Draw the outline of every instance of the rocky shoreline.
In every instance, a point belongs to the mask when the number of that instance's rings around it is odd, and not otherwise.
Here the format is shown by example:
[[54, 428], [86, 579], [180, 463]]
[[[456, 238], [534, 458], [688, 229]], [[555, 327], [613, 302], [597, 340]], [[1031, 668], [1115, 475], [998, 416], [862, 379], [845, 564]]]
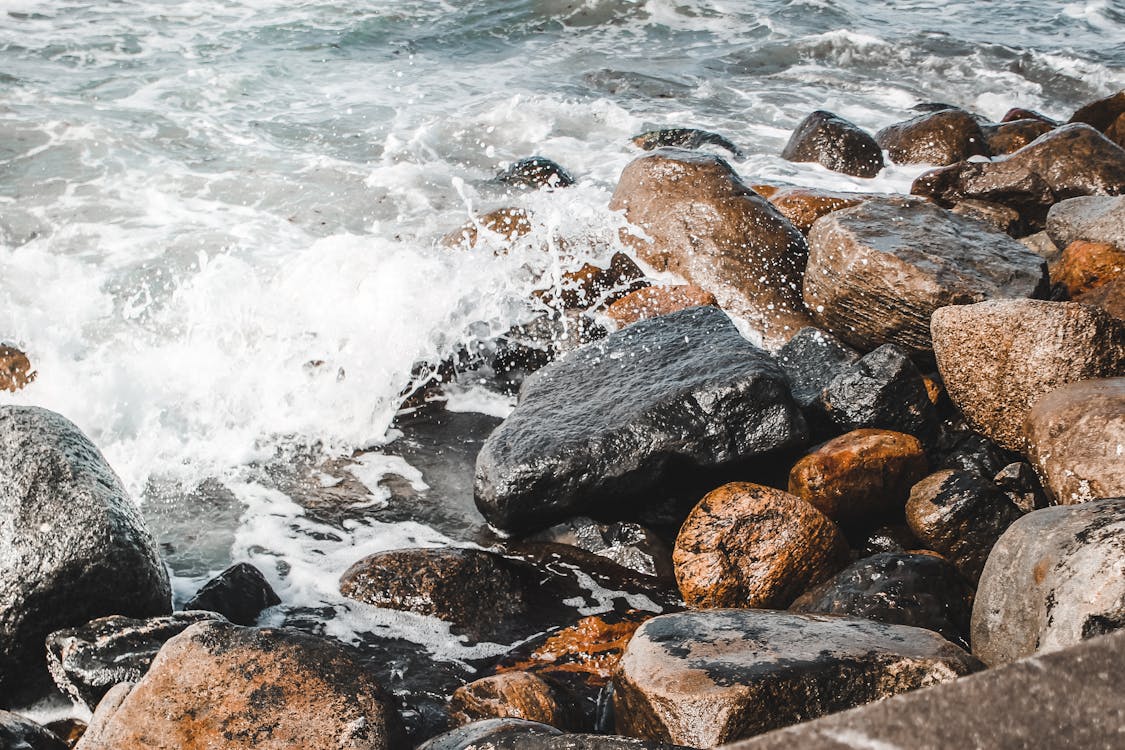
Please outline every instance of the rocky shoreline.
[[[430, 664], [422, 648], [400, 665], [381, 644], [342, 644], [312, 617], [305, 629], [258, 627], [260, 613], [282, 602], [259, 571], [243, 562], [222, 573], [176, 612], [154, 535], [99, 450], [66, 417], [35, 407], [0, 406], [0, 709], [13, 709], [54, 688], [95, 713], [88, 727], [74, 720], [44, 727], [0, 710], [0, 748], [106, 748], [541, 748], [886, 747], [1118, 748], [1125, 724], [1125, 282], [1125, 91], [1078, 109], [1066, 124], [1017, 108], [995, 123], [953, 106], [920, 104], [917, 117], [870, 134], [830, 112], [814, 112], [797, 127], [782, 156], [863, 178], [876, 175], [887, 163], [932, 165], [904, 196], [838, 192], [746, 180], [710, 148], [741, 156], [738, 146], [719, 134], [680, 128], [642, 133], [610, 203], [634, 228], [607, 266], [583, 265], [537, 296], [545, 316], [502, 337], [494, 347], [429, 367], [436, 380], [403, 398], [412, 410], [440, 409], [441, 385], [469, 367], [520, 395], [514, 411], [484, 441], [475, 462], [474, 495], [481, 516], [500, 533], [491, 545], [393, 550], [358, 559], [339, 581], [342, 595], [367, 605], [440, 618], [463, 640], [510, 645], [507, 654], [468, 665]], [[525, 209], [504, 206], [444, 238], [450, 252], [499, 252], [536, 231]], [[498, 177], [514, 189], [564, 190], [575, 181], [561, 165], [533, 156]], [[26, 354], [0, 349], [0, 389], [19, 390], [36, 377]], [[663, 271], [685, 284], [651, 283]], [[758, 335], [748, 341], [727, 312]]]

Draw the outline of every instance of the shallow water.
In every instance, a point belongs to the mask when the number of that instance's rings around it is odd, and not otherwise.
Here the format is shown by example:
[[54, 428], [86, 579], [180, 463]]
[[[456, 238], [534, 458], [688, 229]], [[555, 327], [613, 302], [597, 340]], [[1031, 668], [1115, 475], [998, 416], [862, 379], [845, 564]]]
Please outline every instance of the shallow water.
[[[567, 264], [608, 258], [622, 220], [605, 208], [622, 167], [638, 154], [628, 137], [654, 126], [697, 126], [725, 133], [749, 154], [737, 167], [743, 177], [873, 191], [905, 191], [920, 168], [891, 167], [874, 180], [851, 178], [777, 157], [792, 128], [813, 108], [828, 108], [872, 130], [911, 115], [917, 102], [941, 100], [997, 118], [1014, 105], [1060, 117], [1125, 85], [1125, 7], [1119, 2], [902, 2], [674, 0], [402, 0], [392, 3], [122, 0], [115, 2], [0, 0], [0, 338], [27, 351], [39, 372], [34, 385], [1, 401], [45, 406], [67, 415], [92, 437], [143, 506], [168, 556], [179, 601], [232, 560], [250, 559], [264, 569], [288, 607], [327, 607], [338, 614], [331, 632], [346, 639], [376, 627], [428, 643], [449, 657], [462, 652], [440, 623], [343, 603], [335, 579], [353, 560], [378, 549], [483, 540], [488, 536], [471, 506], [471, 455], [488, 424], [451, 415], [454, 426], [387, 432], [416, 361], [438, 361], [459, 346], [490, 338], [529, 316], [528, 292], [555, 280]], [[534, 234], [509, 256], [448, 251], [437, 240], [476, 211], [517, 204], [534, 210]], [[579, 178], [573, 189], [510, 196], [490, 178], [507, 163], [535, 153], [554, 158]], [[459, 407], [502, 415], [510, 401], [471, 390], [457, 396]], [[351, 473], [319, 464], [388, 442], [393, 456], [368, 454]], [[285, 621], [285, 607], [266, 619]]]

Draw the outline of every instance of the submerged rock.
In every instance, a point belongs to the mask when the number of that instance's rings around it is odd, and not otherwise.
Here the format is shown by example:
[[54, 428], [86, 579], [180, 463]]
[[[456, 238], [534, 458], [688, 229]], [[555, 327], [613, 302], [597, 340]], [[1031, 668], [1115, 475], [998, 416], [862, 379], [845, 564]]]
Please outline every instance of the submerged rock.
[[887, 151], [891, 161], [897, 164], [923, 164], [946, 165], [961, 161], [975, 155], [989, 155], [986, 139], [977, 120], [968, 112], [954, 107], [925, 114], [879, 130], [875, 137], [879, 146]]
[[818, 110], [808, 115], [796, 128], [781, 154], [782, 158], [795, 162], [816, 162], [830, 170], [860, 177], [875, 177], [884, 167], [883, 155], [880, 146], [872, 136], [854, 124], [830, 112]]
[[733, 142], [721, 135], [713, 132], [690, 128], [669, 128], [644, 132], [632, 138], [632, 143], [644, 150], [649, 151], [664, 147], [669, 147], [693, 150], [698, 149], [705, 145], [715, 145], [728, 151], [737, 159], [742, 159], [746, 156]]
[[565, 169], [555, 162], [542, 156], [533, 156], [516, 161], [497, 175], [496, 179], [501, 183], [524, 188], [546, 188], [550, 189], [568, 187], [574, 184], [575, 180]]
[[218, 576], [205, 584], [184, 606], [184, 610], [205, 610], [219, 613], [231, 622], [241, 625], [251, 625], [255, 623], [262, 610], [280, 603], [280, 599], [258, 569], [247, 563], [238, 563], [225, 570]]

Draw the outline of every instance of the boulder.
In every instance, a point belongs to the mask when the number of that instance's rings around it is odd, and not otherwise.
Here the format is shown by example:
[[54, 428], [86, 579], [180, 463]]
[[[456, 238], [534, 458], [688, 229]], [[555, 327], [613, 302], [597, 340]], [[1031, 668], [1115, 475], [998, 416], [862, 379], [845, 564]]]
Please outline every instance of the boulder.
[[671, 577], [671, 549], [665, 541], [650, 529], [640, 524], [625, 521], [602, 524], [588, 517], [575, 517], [528, 537], [527, 541], [540, 541], [570, 545], [609, 559], [622, 566], [646, 575]]
[[641, 499], [654, 504], [674, 481], [687, 481], [699, 470], [713, 469], [801, 446], [806, 439], [805, 421], [790, 395], [784, 374], [766, 353], [745, 340], [723, 312], [711, 307], [697, 307], [633, 324], [536, 372], [524, 382], [517, 408], [486, 440], [477, 458], [475, 492], [478, 509], [496, 527], [511, 531], [532, 530], [595, 507], [605, 514]]
[[1113, 95], [1087, 104], [1079, 108], [1069, 119], [1067, 123], [1084, 123], [1100, 131], [1104, 131], [1112, 125], [1118, 117], [1125, 113], [1125, 90], [1122, 90]]
[[179, 750], [196, 747], [223, 750], [252, 747], [262, 750], [301, 748], [308, 750], [371, 750], [402, 747], [400, 721], [390, 699], [351, 651], [334, 641], [288, 630], [246, 628], [224, 623], [198, 623], [164, 644], [146, 675], [125, 696], [110, 694], [119, 705], [110, 712], [98, 711], [78, 746], [79, 750]]
[[842, 368], [825, 387], [821, 395], [822, 406], [831, 421], [843, 430], [870, 428], [899, 431], [918, 437], [929, 443], [937, 429], [937, 415], [923, 376], [904, 348], [891, 344], [885, 344], [851, 364]]
[[885, 552], [861, 559], [826, 581], [805, 592], [788, 609], [793, 612], [840, 615], [872, 620], [885, 623], [925, 628], [939, 633], [949, 640], [967, 648], [974, 590], [955, 566], [941, 557], [929, 554]]
[[917, 438], [904, 433], [875, 429], [859, 429], [830, 440], [802, 458], [789, 471], [788, 491], [814, 506], [830, 519], [840, 524], [849, 525], [883, 515], [895, 515], [903, 506], [913, 484], [925, 476], [928, 466], [923, 446]]
[[555, 288], [537, 292], [537, 297], [549, 307], [568, 309], [590, 309], [610, 304], [646, 286], [644, 271], [626, 254], [618, 252], [613, 255], [605, 268], [588, 262], [577, 269], [563, 273]]
[[605, 310], [605, 315], [615, 322], [619, 328], [639, 321], [683, 310], [697, 306], [717, 306], [717, 300], [711, 293], [693, 285], [678, 285], [676, 286], [652, 286], [634, 291], [617, 300]]
[[1017, 240], [1030, 250], [1049, 262], [1052, 263], [1061, 258], [1061, 249], [1055, 245], [1046, 231], [1040, 231], [1033, 234], [1022, 237]]
[[941, 306], [966, 304], [994, 298], [1041, 296], [1047, 290], [1044, 260], [1011, 238], [933, 205], [914, 199], [882, 199], [832, 213], [816, 222], [809, 236], [811, 252], [804, 280], [804, 300], [819, 325], [861, 350], [869, 351], [884, 343], [896, 343], [916, 355], [929, 356], [931, 345], [929, 325], [931, 314]]
[[0, 390], [14, 392], [20, 390], [34, 380], [37, 374], [33, 368], [26, 354], [18, 349], [7, 345], [0, 345]]
[[777, 210], [800, 231], [806, 236], [817, 219], [834, 211], [858, 205], [872, 197], [866, 194], [799, 187], [779, 188], [767, 197]]
[[688, 128], [670, 128], [644, 132], [630, 139], [633, 144], [644, 150], [649, 151], [659, 148], [668, 147], [692, 150], [698, 149], [706, 145], [714, 145], [729, 151], [733, 157], [740, 160], [745, 158], [744, 154], [733, 142], [721, 135], [710, 131]]
[[218, 613], [231, 622], [241, 625], [254, 625], [262, 610], [281, 603], [280, 599], [258, 569], [247, 563], [239, 563], [230, 567], [200, 588], [192, 598], [185, 603], [184, 610], [204, 610]]
[[508, 207], [494, 210], [484, 214], [470, 221], [458, 229], [446, 235], [441, 241], [444, 246], [454, 248], [473, 249], [483, 237], [488, 236], [492, 241], [493, 249], [497, 252], [506, 251], [514, 241], [530, 233], [533, 229], [530, 215], [525, 209]]
[[1122, 568], [1125, 557], [1125, 498], [1097, 500], [1077, 505], [1046, 508], [1026, 515], [1012, 525], [996, 544], [981, 577], [973, 610], [971, 635], [974, 653], [992, 667], [1040, 652], [1069, 647], [1084, 639], [1125, 628], [1125, 578]]
[[67, 750], [68, 746], [64, 740], [48, 729], [20, 715], [6, 711], [0, 709], [0, 748], [7, 750]]
[[714, 155], [671, 149], [660, 149], [635, 159], [624, 169], [610, 204], [611, 210], [624, 210], [627, 221], [644, 231], [644, 237], [628, 233], [622, 236], [641, 258], [659, 272], [668, 271], [714, 294], [723, 308], [746, 319], [770, 347], [779, 346], [809, 321], [800, 296], [800, 282], [809, 251], [804, 236], [768, 202], [743, 183], [727, 163]]
[[1103, 133], [1107, 139], [1115, 143], [1125, 149], [1125, 113], [1122, 113]]
[[548, 725], [517, 719], [491, 719], [473, 723], [438, 736], [419, 746], [417, 750], [673, 750], [673, 746], [614, 736], [585, 734], [565, 734]]
[[819, 110], [811, 113], [798, 125], [781, 153], [782, 158], [795, 162], [816, 162], [830, 170], [860, 177], [874, 177], [885, 167], [881, 147], [872, 136], [851, 122], [829, 112]]
[[87, 437], [63, 416], [37, 407], [0, 406], [0, 555], [0, 706], [13, 704], [24, 692], [48, 683], [43, 644], [48, 633], [112, 613], [142, 618], [171, 612], [171, 593], [167, 576], [150, 533], [117, 476]]
[[822, 399], [822, 392], [829, 382], [847, 366], [860, 358], [861, 354], [830, 333], [813, 327], [807, 327], [802, 329], [777, 352], [776, 359], [788, 378], [794, 400], [801, 409], [812, 432], [816, 436], [834, 434], [839, 429], [831, 422]]
[[523, 188], [545, 188], [550, 189], [567, 187], [574, 184], [575, 180], [562, 166], [547, 158], [540, 156], [533, 156], [516, 161], [500, 172], [496, 177], [499, 182], [512, 186]]
[[1025, 233], [1025, 223], [1017, 210], [1001, 204], [969, 199], [965, 199], [954, 204], [951, 209], [952, 213], [978, 221], [993, 230], [998, 231], [1013, 237], [1017, 237]]
[[1057, 504], [1068, 505], [1100, 498], [1125, 496], [1125, 376], [1111, 379], [1089, 380], [1064, 385], [1041, 398], [1029, 412], [1023, 427], [1028, 456]]
[[1111, 244], [1078, 240], [1067, 246], [1061, 258], [1051, 272], [1051, 280], [1063, 288], [1072, 299], [1088, 291], [1095, 289], [1117, 278], [1125, 277], [1125, 251]]
[[96, 619], [80, 627], [56, 631], [47, 637], [46, 644], [48, 666], [57, 687], [73, 700], [93, 710], [112, 686], [122, 682], [136, 682], [146, 673], [152, 661], [165, 642], [198, 622], [223, 619], [217, 613], [204, 611], [186, 611], [148, 619], [135, 619], [115, 615]]
[[989, 156], [987, 143], [979, 122], [969, 113], [960, 109], [952, 108], [925, 114], [884, 128], [876, 134], [875, 139], [880, 147], [886, 150], [892, 162], [896, 164], [922, 164], [949, 165], [976, 155]]
[[973, 582], [978, 579], [991, 549], [1003, 532], [1021, 516], [1021, 512], [993, 482], [971, 471], [942, 470], [929, 476], [913, 487], [906, 505], [906, 519], [912, 531], [924, 545], [948, 558], [966, 578]]
[[1099, 308], [1120, 321], [1125, 322], [1125, 278], [1119, 276], [1107, 283], [1085, 292], [1074, 299], [1074, 301]]
[[1022, 120], [1036, 120], [1057, 128], [1061, 123], [1038, 112], [1038, 111], [1018, 107], [1009, 109], [1007, 113], [1001, 118], [1000, 122], [1004, 123]]
[[914, 689], [946, 682], [981, 668], [977, 660], [933, 631], [841, 617], [756, 610], [710, 610], [666, 615], [649, 620], [637, 632], [623, 657], [615, 683], [614, 701], [618, 732], [631, 736], [707, 748]]
[[685, 603], [690, 607], [784, 607], [809, 586], [824, 581], [846, 563], [847, 544], [835, 524], [814, 507], [797, 497], [773, 488], [747, 483], [730, 483], [706, 495], [688, 515], [675, 542], [673, 556], [676, 578]]
[[988, 152], [995, 157], [1012, 153], [1029, 144], [1039, 137], [1055, 128], [1052, 124], [1036, 118], [1027, 118], [1006, 121], [996, 124], [990, 124], [982, 127]]
[[914, 535], [908, 526], [904, 522], [881, 526], [868, 532], [857, 549], [860, 559], [883, 553], [903, 553], [913, 550], [920, 550], [923, 545]]
[[1046, 230], [1057, 247], [1064, 248], [1078, 240], [1109, 243], [1115, 245], [1118, 250], [1125, 251], [1125, 196], [1084, 196], [1062, 201], [1052, 206], [1047, 215]]
[[511, 671], [479, 679], [456, 690], [450, 700], [450, 709], [455, 720], [463, 724], [482, 719], [497, 718], [518, 718], [541, 723], [565, 729], [573, 726], [574, 720], [570, 715], [566, 703], [547, 682], [531, 673], [520, 671]]
[[931, 322], [937, 363], [948, 394], [973, 429], [1011, 450], [1023, 450], [1022, 423], [1029, 409], [1042, 395], [1065, 383], [1092, 378], [1112, 377], [1125, 374], [1125, 324], [1100, 309], [1077, 303], [1030, 300], [997, 300], [970, 305], [945, 307], [935, 312]]

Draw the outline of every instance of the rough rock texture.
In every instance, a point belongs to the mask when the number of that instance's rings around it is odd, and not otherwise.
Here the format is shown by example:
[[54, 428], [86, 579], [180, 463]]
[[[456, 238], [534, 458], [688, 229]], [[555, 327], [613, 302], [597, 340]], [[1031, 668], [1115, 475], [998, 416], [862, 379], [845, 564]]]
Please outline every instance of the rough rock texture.
[[923, 164], [946, 165], [961, 161], [975, 155], [989, 155], [986, 139], [977, 120], [968, 112], [958, 109], [947, 109], [925, 114], [882, 129], [874, 136], [879, 146], [887, 151], [891, 161], [897, 164]]
[[1017, 107], [1009, 109], [1007, 113], [1000, 119], [1001, 123], [1030, 119], [1039, 121], [1056, 128], [1061, 123], [1053, 119], [1048, 117], [1037, 111], [1024, 108]]
[[992, 229], [1014, 237], [1019, 237], [1026, 233], [1023, 219], [1017, 210], [1001, 204], [971, 199], [965, 199], [954, 204], [950, 210], [955, 214], [980, 222]]
[[1063, 287], [1071, 298], [1075, 298], [1125, 275], [1125, 251], [1109, 243], [1089, 242], [1078, 240], [1066, 247], [1061, 258], [1055, 267], [1051, 269], [1052, 282]]
[[1099, 308], [1121, 321], [1125, 323], [1125, 277], [1120, 277], [1076, 297], [1074, 301]]
[[1029, 144], [1042, 135], [1054, 129], [1055, 125], [1036, 118], [1026, 118], [1005, 121], [1001, 123], [982, 126], [988, 151], [995, 156], [1010, 154]]
[[241, 625], [251, 625], [255, 623], [262, 610], [280, 603], [280, 599], [258, 569], [247, 563], [238, 563], [225, 570], [218, 576], [205, 584], [184, 606], [184, 610], [205, 610], [219, 613], [231, 622]]
[[792, 750], [796, 748], [822, 750], [965, 750], [970, 747], [994, 750], [1032, 750], [1051, 748], [1081, 748], [1085, 750], [1119, 750], [1125, 714], [1121, 696], [1125, 690], [1125, 633], [1087, 641], [1067, 650], [1030, 659], [962, 678], [952, 683], [910, 693], [728, 746], [726, 750]]
[[688, 128], [669, 128], [650, 131], [634, 136], [631, 140], [633, 144], [644, 150], [649, 151], [659, 148], [666, 147], [678, 148], [691, 150], [698, 149], [705, 145], [715, 145], [728, 151], [737, 159], [745, 158], [743, 153], [733, 142], [721, 135], [710, 131]]
[[990, 481], [971, 471], [942, 470], [931, 475], [914, 486], [906, 505], [906, 518], [911, 530], [927, 547], [944, 555], [971, 581], [976, 581], [995, 542], [1007, 528], [1021, 516], [1021, 511], [1012, 504], [1006, 495]]
[[67, 750], [67, 744], [58, 736], [44, 727], [17, 714], [6, 711], [0, 710], [0, 747], [4, 750]]
[[977, 660], [932, 631], [857, 619], [756, 610], [711, 610], [667, 615], [651, 619], [639, 629], [620, 664], [614, 697], [617, 731], [627, 735], [706, 748], [921, 687], [946, 682], [980, 668]]
[[578, 516], [567, 520], [526, 538], [526, 541], [541, 541], [574, 546], [606, 558], [622, 566], [646, 575], [671, 577], [671, 548], [659, 535], [642, 525], [630, 522], [618, 522], [603, 524], [587, 517]]
[[475, 492], [478, 508], [493, 525], [508, 530], [528, 530], [595, 507], [606, 513], [615, 505], [641, 497], [653, 503], [672, 477], [683, 478], [688, 467], [711, 468], [802, 445], [806, 438], [805, 421], [790, 396], [785, 376], [767, 354], [743, 339], [723, 311], [710, 307], [697, 307], [631, 325], [538, 371], [524, 382], [519, 405], [486, 441], [477, 458]]
[[497, 175], [497, 180], [508, 185], [527, 188], [561, 188], [573, 185], [575, 180], [562, 166], [547, 158], [540, 156], [532, 156], [520, 160], [512, 164]]
[[651, 286], [631, 292], [610, 305], [605, 311], [605, 315], [621, 327], [643, 320], [698, 306], [713, 306], [717, 304], [716, 298], [709, 292], [693, 285], [679, 285], [675, 286]]
[[767, 197], [785, 218], [789, 220], [798, 230], [807, 235], [816, 220], [834, 211], [858, 205], [872, 197], [866, 194], [825, 190], [801, 187], [780, 188]]
[[835, 522], [849, 524], [882, 514], [892, 514], [904, 505], [911, 486], [926, 474], [928, 465], [922, 444], [914, 436], [888, 430], [863, 429], [850, 432], [829, 441], [798, 461], [789, 473], [788, 491], [808, 502]]
[[893, 624], [914, 626], [936, 631], [949, 640], [967, 648], [974, 589], [951, 563], [936, 555], [886, 552], [860, 559], [833, 577], [804, 593], [789, 608], [791, 612], [843, 615]]
[[0, 345], [0, 390], [13, 392], [21, 389], [34, 380], [37, 374], [25, 353], [13, 347], [5, 345]]
[[818, 221], [809, 235], [811, 252], [804, 282], [804, 300], [819, 325], [865, 352], [885, 343], [896, 343], [920, 355], [928, 355], [931, 347], [929, 324], [931, 314], [941, 306], [966, 304], [993, 298], [1037, 296], [1046, 292], [1046, 269], [1042, 259], [1009, 237], [926, 202], [910, 199], [882, 199], [832, 213]]
[[904, 348], [891, 344], [885, 344], [851, 364], [842, 368], [825, 387], [821, 395], [822, 406], [832, 422], [844, 430], [867, 428], [887, 429], [910, 434], [928, 441], [936, 430], [937, 415], [923, 376]]
[[46, 640], [48, 666], [56, 685], [69, 696], [92, 710], [113, 686], [121, 682], [136, 682], [146, 673], [153, 659], [164, 643], [195, 623], [223, 619], [214, 612], [186, 611], [149, 619], [134, 619], [115, 615], [94, 620], [80, 627], [52, 632]]
[[493, 236], [497, 241], [495, 250], [502, 250], [519, 238], [531, 232], [532, 226], [529, 213], [521, 208], [500, 208], [484, 214], [445, 236], [442, 240], [442, 244], [450, 248], [458, 247], [469, 249], [475, 248], [483, 233]]
[[1118, 117], [1125, 113], [1125, 89], [1111, 96], [1087, 104], [1077, 109], [1068, 121], [1070, 123], [1083, 123], [1091, 126], [1100, 131], [1104, 131], [1113, 124]]
[[661, 148], [635, 160], [624, 169], [609, 208], [624, 211], [628, 221], [643, 230], [648, 240], [630, 234], [622, 238], [631, 244], [642, 259], [659, 271], [670, 271], [715, 295], [722, 307], [748, 320], [770, 347], [779, 346], [809, 321], [800, 296], [800, 283], [809, 251], [804, 236], [767, 201], [744, 184], [726, 162], [712, 155]]
[[1040, 231], [1033, 234], [1022, 237], [1017, 240], [1030, 250], [1049, 262], [1049, 263], [1057, 261], [1061, 256], [1062, 250], [1055, 245], [1046, 231]]
[[1042, 509], [1026, 515], [1010, 527], [996, 545], [981, 576], [972, 617], [972, 641], [974, 653], [991, 666], [1002, 664], [1042, 651], [1052, 651], [1078, 643], [1082, 639], [1125, 628], [1125, 498], [1097, 500], [1078, 505]]
[[776, 359], [788, 378], [793, 398], [801, 409], [813, 435], [827, 435], [838, 431], [829, 418], [821, 397], [824, 389], [840, 371], [860, 358], [860, 354], [832, 334], [813, 327], [807, 327], [802, 329], [777, 352]]
[[798, 125], [781, 153], [782, 158], [795, 162], [816, 162], [830, 170], [860, 177], [874, 177], [885, 167], [881, 147], [872, 136], [851, 122], [829, 112], [819, 110], [811, 113]]
[[815, 508], [799, 498], [776, 489], [748, 483], [731, 483], [714, 490], [703, 498], [684, 521], [673, 550], [676, 578], [685, 602], [691, 607], [785, 607], [808, 586], [820, 582], [841, 568], [846, 560], [847, 545], [836, 526]]
[[606, 267], [586, 263], [577, 269], [563, 273], [556, 287], [538, 292], [537, 296], [549, 307], [568, 309], [588, 309], [610, 304], [632, 292], [645, 287], [643, 270], [625, 253], [614, 253]]
[[116, 710], [104, 714], [100, 709], [78, 746], [79, 750], [186, 750], [191, 748], [279, 750], [299, 747], [308, 750], [376, 750], [402, 748], [399, 718], [387, 695], [350, 651], [330, 640], [286, 630], [244, 628], [223, 623], [199, 623], [169, 641], [158, 654], [146, 676], [122, 699]]
[[1057, 504], [1069, 505], [1100, 498], [1125, 496], [1125, 377], [1088, 380], [1062, 386], [1041, 398], [1029, 412], [1023, 428], [1028, 456]]
[[971, 427], [1007, 449], [1023, 450], [1022, 424], [1030, 407], [1044, 394], [1065, 383], [1092, 378], [1113, 377], [1125, 374], [1125, 324], [1100, 309], [1077, 303], [1030, 300], [998, 300], [973, 305], [944, 307], [933, 314], [932, 323], [935, 356], [948, 393]]
[[77, 427], [60, 415], [37, 407], [0, 406], [0, 555], [0, 707], [16, 700], [20, 692], [47, 682], [43, 644], [48, 633], [110, 614], [144, 617], [171, 612], [171, 595], [167, 575], [143, 520], [119, 480], [96, 448]]
[[516, 719], [491, 719], [473, 723], [433, 738], [416, 749], [419, 750], [672, 750], [673, 746], [645, 742], [636, 739], [603, 735], [577, 734], [563, 734], [559, 730], [544, 724]]
[[1125, 149], [1125, 112], [1118, 117], [1103, 133], [1107, 139], [1115, 143]]
[[1125, 196], [1084, 196], [1062, 201], [1052, 206], [1047, 215], [1046, 231], [1057, 246], [1063, 248], [1078, 240], [1110, 243], [1125, 252]]
[[1012, 504], [1025, 513], [1045, 507], [1049, 504], [1047, 496], [1032, 466], [1025, 462], [1021, 461], [1008, 464], [993, 477], [993, 482], [999, 489], [1005, 493]]
[[455, 720], [462, 724], [481, 719], [494, 718], [517, 718], [538, 722], [565, 729], [570, 727], [574, 720], [568, 713], [567, 707], [550, 684], [533, 674], [521, 671], [511, 671], [485, 677], [463, 686], [454, 692], [450, 700], [450, 708]]

